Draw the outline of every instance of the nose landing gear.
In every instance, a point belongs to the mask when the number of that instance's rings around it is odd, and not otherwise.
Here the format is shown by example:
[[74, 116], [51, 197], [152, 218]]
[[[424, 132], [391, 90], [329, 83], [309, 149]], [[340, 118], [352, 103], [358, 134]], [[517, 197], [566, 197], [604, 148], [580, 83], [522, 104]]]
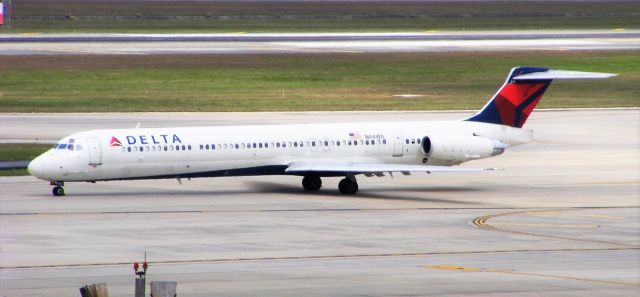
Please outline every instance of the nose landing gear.
[[55, 186], [52, 190], [52, 194], [55, 196], [64, 196], [65, 194], [63, 186], [64, 186], [64, 182], [58, 181], [54, 181], [56, 182], [51, 182], [50, 185], [54, 185]]

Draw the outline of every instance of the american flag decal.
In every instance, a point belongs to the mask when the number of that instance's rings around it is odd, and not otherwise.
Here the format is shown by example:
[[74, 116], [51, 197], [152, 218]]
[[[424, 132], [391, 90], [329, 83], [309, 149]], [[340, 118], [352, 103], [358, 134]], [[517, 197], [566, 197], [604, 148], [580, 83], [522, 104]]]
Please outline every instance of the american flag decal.
[[351, 140], [359, 140], [361, 139], [361, 135], [360, 134], [356, 132], [351, 132], [353, 133], [349, 133], [349, 136]]

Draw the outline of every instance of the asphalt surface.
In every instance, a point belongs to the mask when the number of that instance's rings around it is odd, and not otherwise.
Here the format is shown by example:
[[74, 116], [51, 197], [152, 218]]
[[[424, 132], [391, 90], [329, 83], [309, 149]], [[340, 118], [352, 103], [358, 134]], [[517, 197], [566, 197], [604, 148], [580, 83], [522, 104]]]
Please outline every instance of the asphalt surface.
[[[359, 177], [360, 191], [357, 196], [341, 196], [336, 189], [338, 179], [325, 179], [325, 187], [318, 193], [303, 193], [299, 178], [279, 176], [183, 180], [182, 186], [174, 180], [66, 184], [66, 197], [52, 198], [49, 183], [29, 177], [1, 177], [0, 187], [0, 296], [66, 296], [78, 294], [78, 288], [88, 283], [107, 282], [110, 296], [133, 296], [132, 262], [143, 258], [146, 250], [150, 264], [148, 280], [177, 280], [179, 296], [363, 296], [414, 295], [471, 296], [638, 296], [640, 285], [640, 110], [607, 110], [535, 111], [525, 127], [534, 130], [535, 142], [509, 149], [499, 157], [473, 162], [468, 166], [502, 167], [506, 170], [475, 174], [417, 174], [392, 178]], [[51, 140], [62, 134], [99, 127], [130, 127], [141, 121], [143, 127], [315, 122], [336, 121], [340, 122], [460, 119], [469, 113], [443, 112], [347, 112], [337, 113], [73, 114], [0, 114], [3, 140], [23, 135]]]
[[272, 33], [256, 34], [55, 34], [8, 34], [0, 35], [0, 55], [66, 55], [89, 54], [200, 54], [233, 53], [253, 54], [276, 53], [370, 52], [439, 52], [462, 51], [514, 51], [537, 50], [635, 50], [640, 49], [640, 30], [588, 30], [544, 31], [449, 32], [401, 33], [321, 33], [281, 34]]

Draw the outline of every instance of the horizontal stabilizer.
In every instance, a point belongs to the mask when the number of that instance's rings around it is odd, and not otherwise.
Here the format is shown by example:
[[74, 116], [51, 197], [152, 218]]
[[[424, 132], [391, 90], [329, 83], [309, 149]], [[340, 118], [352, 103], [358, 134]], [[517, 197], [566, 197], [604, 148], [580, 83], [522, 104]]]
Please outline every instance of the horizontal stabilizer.
[[605, 73], [556, 70], [547, 68], [533, 67], [515, 67], [510, 72], [504, 84], [479, 112], [478, 112], [465, 120], [470, 121], [502, 125], [519, 128], [523, 127], [527, 119], [540, 100], [552, 81], [556, 79], [562, 80], [575, 79], [602, 79], [617, 76], [617, 74]]
[[535, 72], [519, 75], [512, 78], [512, 79], [517, 81], [538, 80], [570, 79], [602, 79], [617, 76], [617, 74], [606, 73], [592, 72], [571, 71], [559, 70], [555, 70], [551, 69], [551, 70], [540, 72]]

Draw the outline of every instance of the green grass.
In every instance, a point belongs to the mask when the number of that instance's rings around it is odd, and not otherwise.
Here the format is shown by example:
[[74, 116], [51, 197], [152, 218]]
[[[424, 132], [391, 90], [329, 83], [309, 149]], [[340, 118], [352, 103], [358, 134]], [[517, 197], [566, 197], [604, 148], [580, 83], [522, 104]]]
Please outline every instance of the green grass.
[[415, 32], [445, 30], [453, 31], [472, 30], [537, 30], [543, 28], [547, 30], [552, 29], [616, 29], [620, 28], [633, 29], [640, 28], [640, 18], [635, 16], [620, 16], [615, 18], [603, 16], [590, 16], [588, 17], [525, 17], [481, 18], [467, 17], [445, 18], [405, 19], [320, 19], [238, 20], [194, 20], [172, 21], [150, 20], [124, 20], [114, 21], [102, 20], [50, 21], [16, 20], [12, 29], [1, 29], [0, 33], [62, 33], [66, 32], [81, 33], [103, 32], [108, 33], [218, 33], [241, 32], [249, 33], [316, 32], [386, 32], [411, 31]]
[[[53, 146], [50, 144], [0, 144], [0, 161], [8, 161], [31, 160], [43, 153]], [[18, 169], [0, 170], [0, 176], [12, 176], [29, 175], [26, 169]]]
[[640, 5], [633, 1], [502, 1], [457, 1], [453, 2], [405, 1], [375, 1], [371, 2], [329, 1], [162, 1], [117, 0], [111, 1], [77, 0], [63, 1], [45, 0], [22, 0], [13, 2], [13, 29], [0, 29], [0, 33], [53, 32], [115, 32], [119, 33], [136, 32], [170, 33], [185, 32], [197, 33], [208, 32], [318, 32], [460, 30], [577, 29], [589, 29], [640, 28]]
[[[519, 53], [444, 53], [248, 55], [130, 56], [74, 56], [32, 57], [26, 56], [0, 60], [0, 109], [4, 112], [102, 112], [125, 111], [304, 111], [327, 110], [415, 110], [476, 109], [482, 106], [501, 84], [510, 68], [517, 65], [542, 66], [562, 69], [619, 73], [617, 78], [594, 81], [564, 81], [555, 83], [542, 101], [541, 107], [636, 107], [640, 105], [640, 56], [635, 52], [523, 52]], [[403, 99], [392, 95], [409, 93], [425, 95], [419, 98]]]
[[43, 153], [49, 149], [54, 145], [50, 144], [32, 144], [29, 143], [25, 144], [0, 144], [0, 161], [10, 161], [31, 160]]

